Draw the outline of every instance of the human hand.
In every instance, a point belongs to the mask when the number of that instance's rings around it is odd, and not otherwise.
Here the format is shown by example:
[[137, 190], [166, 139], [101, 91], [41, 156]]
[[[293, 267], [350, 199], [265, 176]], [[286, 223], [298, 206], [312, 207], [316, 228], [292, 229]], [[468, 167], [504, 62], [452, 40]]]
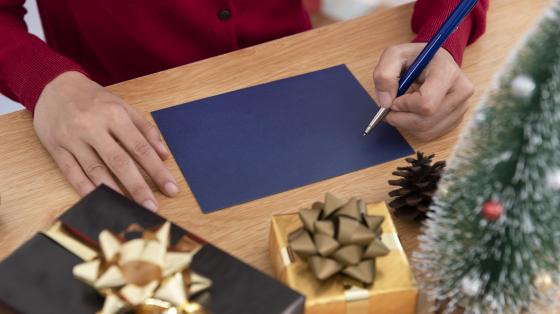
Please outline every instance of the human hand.
[[474, 86], [464, 74], [449, 52], [442, 48], [437, 53], [407, 94], [395, 99], [397, 92], [400, 77], [413, 62], [425, 46], [425, 43], [409, 43], [390, 47], [385, 50], [374, 72], [374, 81], [377, 93], [377, 100], [379, 105], [386, 108], [391, 108], [391, 112], [387, 115], [386, 120], [389, 124], [407, 131], [417, 138], [423, 141], [429, 141], [444, 135], [459, 124], [468, 108], [466, 101], [474, 94]]
[[162, 192], [169, 196], [175, 196], [179, 190], [175, 180], [162, 161], [170, 157], [155, 127], [125, 102], [79, 72], [66, 72], [57, 77], [44, 88], [36, 104], [34, 123], [35, 130], [40, 140], [73, 188], [82, 196], [93, 190], [95, 186], [103, 183], [121, 193], [117, 179], [136, 202], [151, 210], [157, 210], [157, 201], [134, 161], [140, 165]]

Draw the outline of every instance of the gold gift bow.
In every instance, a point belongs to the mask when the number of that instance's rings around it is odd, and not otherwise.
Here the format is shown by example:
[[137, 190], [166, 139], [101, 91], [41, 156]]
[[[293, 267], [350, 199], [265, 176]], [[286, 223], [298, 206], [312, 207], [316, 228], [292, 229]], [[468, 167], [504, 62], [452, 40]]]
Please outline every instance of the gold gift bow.
[[371, 216], [367, 215], [364, 201], [353, 198], [346, 202], [342, 201], [331, 194], [327, 192], [324, 203], [314, 203], [311, 209], [303, 209], [298, 213], [304, 227], [289, 235], [289, 245], [296, 254], [305, 259], [316, 278], [320, 280], [325, 280], [336, 274], [341, 273], [366, 285], [372, 284], [375, 277], [375, 258], [389, 254], [389, 249], [381, 240], [382, 231], [380, 227], [384, 220], [384, 216]]
[[99, 240], [101, 251], [97, 252], [68, 233], [59, 221], [44, 234], [87, 262], [75, 265], [73, 272], [75, 276], [95, 288], [102, 294], [107, 295], [100, 314], [113, 314], [125, 309], [132, 309], [138, 313], [157, 313], [161, 314], [182, 313], [205, 313], [204, 309], [197, 303], [189, 302], [189, 297], [210, 287], [212, 281], [188, 270], [189, 266], [193, 256], [199, 251], [200, 245], [184, 236], [175, 246], [170, 246], [170, 223], [166, 222], [154, 231], [144, 231], [142, 239], [135, 239], [124, 242], [107, 230], [100, 233]]
[[377, 260], [377, 273], [374, 286], [365, 287], [355, 281], [357, 286], [347, 286], [349, 282], [344, 280], [346, 276], [337, 276], [322, 282], [315, 277], [304, 260], [298, 258], [289, 245], [288, 240], [289, 235], [304, 226], [297, 214], [277, 215], [272, 219], [270, 241], [272, 262], [277, 276], [280, 280], [295, 290], [306, 296], [306, 313], [317, 314], [325, 312], [358, 314], [365, 313], [374, 313], [378, 314], [391, 313], [415, 313], [417, 292], [417, 286], [396, 230], [385, 203], [381, 202], [367, 204], [367, 214], [372, 215], [384, 216], [382, 241], [390, 250], [389, 255]]

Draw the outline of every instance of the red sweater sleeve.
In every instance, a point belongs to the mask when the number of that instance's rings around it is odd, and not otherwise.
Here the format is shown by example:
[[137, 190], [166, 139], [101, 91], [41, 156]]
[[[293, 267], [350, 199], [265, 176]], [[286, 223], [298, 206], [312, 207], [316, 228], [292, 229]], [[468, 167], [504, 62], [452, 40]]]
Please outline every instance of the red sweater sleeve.
[[[461, 0], [418, 0], [415, 5], [415, 8], [412, 20], [412, 29], [417, 35], [413, 42], [426, 42], [430, 40], [432, 36], [439, 28]], [[486, 25], [486, 15], [489, 5], [489, 0], [480, 0], [470, 14], [463, 22], [459, 28], [446, 42], [443, 47], [449, 51], [459, 65], [462, 63], [463, 53], [467, 45], [471, 44], [484, 33]]]
[[25, 0], [0, 0], [0, 92], [10, 98], [23, 104], [29, 111], [33, 112], [37, 100], [45, 85], [62, 73], [70, 70], [84, 72], [76, 63], [50, 49], [48, 45], [35, 36], [27, 32], [27, 28], [23, 18], [26, 12], [23, 6]]

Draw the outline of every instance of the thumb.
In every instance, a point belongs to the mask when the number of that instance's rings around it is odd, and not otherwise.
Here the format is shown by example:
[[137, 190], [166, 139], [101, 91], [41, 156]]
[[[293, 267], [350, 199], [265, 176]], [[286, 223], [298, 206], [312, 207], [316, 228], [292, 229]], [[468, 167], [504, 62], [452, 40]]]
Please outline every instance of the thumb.
[[398, 48], [393, 47], [386, 49], [381, 57], [373, 75], [377, 96], [377, 100], [380, 106], [387, 108], [391, 107], [397, 93], [399, 81], [401, 74], [406, 65], [406, 60], [398, 50]]

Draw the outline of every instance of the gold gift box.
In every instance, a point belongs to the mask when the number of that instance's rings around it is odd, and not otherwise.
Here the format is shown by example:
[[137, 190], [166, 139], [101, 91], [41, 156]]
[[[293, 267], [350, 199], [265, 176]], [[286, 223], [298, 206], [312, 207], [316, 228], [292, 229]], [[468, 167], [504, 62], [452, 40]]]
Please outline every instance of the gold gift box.
[[416, 308], [418, 289], [407, 259], [399, 240], [390, 214], [384, 202], [367, 205], [368, 214], [386, 217], [382, 225], [382, 241], [391, 250], [388, 255], [376, 258], [376, 277], [373, 285], [367, 289], [355, 286], [350, 286], [343, 275], [337, 275], [323, 282], [315, 278], [307, 264], [293, 253], [288, 245], [288, 235], [304, 226], [297, 214], [273, 215], [270, 237], [270, 251], [274, 270], [277, 278], [288, 286], [306, 296], [306, 313], [310, 314], [345, 313], [359, 314], [363, 313], [378, 314], [401, 314], [416, 313]]

